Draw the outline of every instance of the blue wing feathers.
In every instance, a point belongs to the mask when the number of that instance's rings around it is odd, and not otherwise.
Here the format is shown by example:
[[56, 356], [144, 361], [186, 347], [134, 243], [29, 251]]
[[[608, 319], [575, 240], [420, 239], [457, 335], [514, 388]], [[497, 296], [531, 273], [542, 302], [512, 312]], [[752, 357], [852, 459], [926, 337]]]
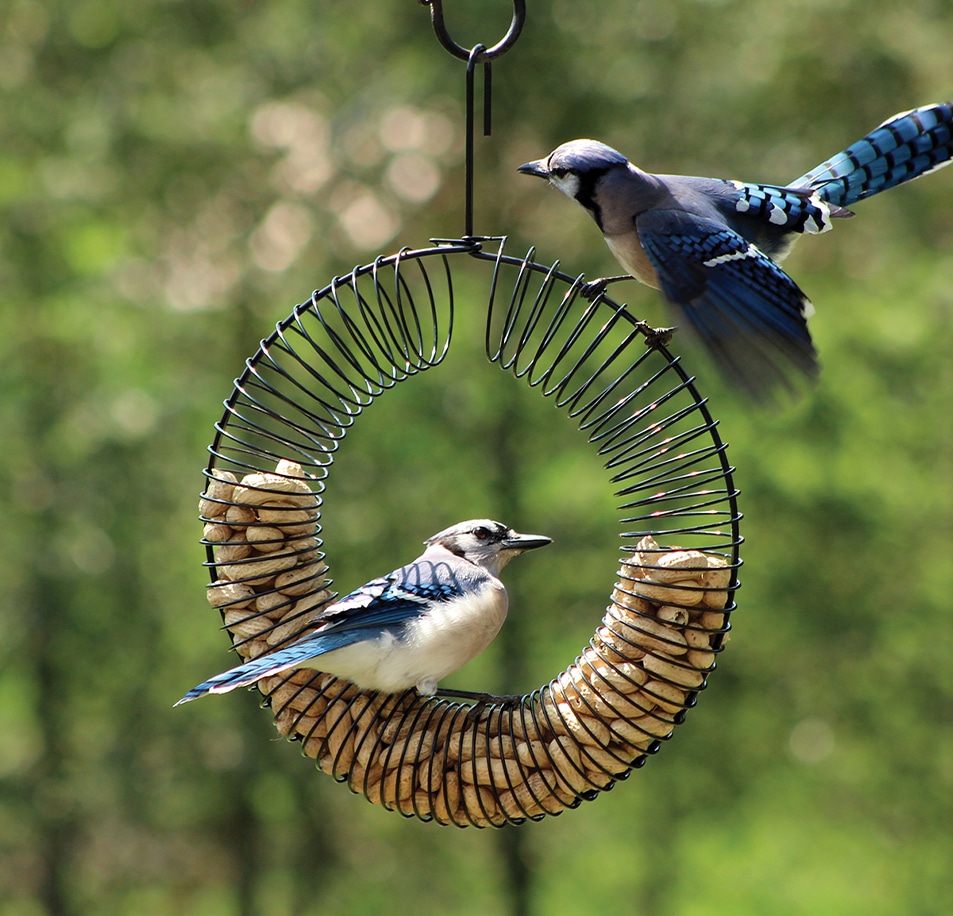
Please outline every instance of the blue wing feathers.
[[679, 211], [651, 211], [637, 218], [637, 226], [643, 247], [656, 270], [664, 296], [683, 313], [726, 374], [755, 398], [763, 399], [779, 384], [790, 387], [789, 377], [795, 372], [813, 378], [817, 373], [816, 355], [807, 326], [808, 302], [803, 293], [775, 262], [735, 231], [716, 222]]

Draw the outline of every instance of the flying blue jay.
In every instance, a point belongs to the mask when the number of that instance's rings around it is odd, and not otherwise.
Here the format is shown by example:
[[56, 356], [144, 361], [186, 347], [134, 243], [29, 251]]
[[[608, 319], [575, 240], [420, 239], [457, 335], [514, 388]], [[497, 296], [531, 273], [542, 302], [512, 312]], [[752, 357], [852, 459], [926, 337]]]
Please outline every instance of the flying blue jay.
[[508, 595], [499, 577], [502, 568], [519, 553], [552, 543], [549, 537], [518, 533], [495, 520], [479, 519], [459, 523], [428, 538], [424, 553], [411, 563], [370, 582], [318, 613], [307, 625], [316, 629], [295, 643], [221, 673], [188, 691], [175, 706], [210, 693], [226, 693], [295, 667], [309, 667], [347, 679], [363, 689], [394, 693], [415, 687], [421, 696], [435, 695], [439, 680], [463, 666], [486, 648], [497, 635], [507, 614]]
[[[805, 295], [778, 265], [801, 233], [816, 234], [830, 230], [832, 219], [854, 216], [847, 207], [860, 200], [949, 164], [953, 155], [953, 101], [895, 115], [856, 143], [785, 187], [694, 177], [647, 174], [628, 161], [622, 154], [598, 141], [580, 138], [561, 145], [546, 158], [520, 165], [519, 172], [541, 177], [581, 205], [597, 223], [612, 254], [632, 277], [662, 291], [664, 297], [694, 328], [728, 378], [754, 398], [763, 398], [779, 384], [788, 387], [791, 368], [813, 379], [819, 368], [806, 320], [813, 311]], [[592, 299], [610, 282], [628, 277], [612, 277], [588, 283], [583, 294]]]

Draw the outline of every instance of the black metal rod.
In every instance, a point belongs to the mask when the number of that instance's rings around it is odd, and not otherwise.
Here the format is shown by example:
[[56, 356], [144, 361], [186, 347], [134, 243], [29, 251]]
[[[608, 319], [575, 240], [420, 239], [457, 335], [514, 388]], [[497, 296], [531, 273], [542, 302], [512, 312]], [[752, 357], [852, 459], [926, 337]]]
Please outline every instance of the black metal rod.
[[[465, 225], [464, 238], [473, 237], [473, 198], [474, 176], [474, 132], [475, 110], [474, 72], [480, 55], [486, 48], [482, 45], [477, 44], [469, 53], [466, 77], [466, 122], [465, 145]], [[486, 102], [485, 104], [485, 119], [486, 117]]]

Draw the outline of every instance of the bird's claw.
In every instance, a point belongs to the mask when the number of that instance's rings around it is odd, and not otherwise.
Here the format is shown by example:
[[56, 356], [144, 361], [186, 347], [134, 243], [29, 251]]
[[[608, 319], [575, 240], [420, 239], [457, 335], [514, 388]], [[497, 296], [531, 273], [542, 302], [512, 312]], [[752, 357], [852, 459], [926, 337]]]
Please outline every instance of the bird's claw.
[[579, 290], [581, 297], [587, 301], [591, 302], [604, 292], [608, 284], [608, 278], [600, 278], [593, 281], [583, 283]]
[[640, 329], [645, 336], [645, 346], [650, 349], [657, 349], [665, 346], [670, 343], [675, 333], [679, 329], [675, 326], [658, 328], [654, 328], [642, 321]]
[[579, 289], [580, 295], [586, 300], [591, 302], [604, 292], [610, 283], [632, 279], [631, 275], [620, 275], [618, 276], [606, 277], [598, 278], [592, 281], [582, 283]]

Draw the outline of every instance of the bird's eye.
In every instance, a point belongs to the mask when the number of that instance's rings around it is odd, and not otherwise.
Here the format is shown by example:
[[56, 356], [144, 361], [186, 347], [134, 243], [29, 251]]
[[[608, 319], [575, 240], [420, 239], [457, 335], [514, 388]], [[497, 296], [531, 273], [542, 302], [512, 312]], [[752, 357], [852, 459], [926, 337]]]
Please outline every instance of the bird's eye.
[[555, 167], [550, 170], [551, 176], [561, 179], [563, 178], [568, 174], [569, 170], [563, 167]]
[[481, 540], [485, 540], [490, 537], [491, 532], [485, 526], [481, 526], [476, 528], [472, 532], [477, 539]]

